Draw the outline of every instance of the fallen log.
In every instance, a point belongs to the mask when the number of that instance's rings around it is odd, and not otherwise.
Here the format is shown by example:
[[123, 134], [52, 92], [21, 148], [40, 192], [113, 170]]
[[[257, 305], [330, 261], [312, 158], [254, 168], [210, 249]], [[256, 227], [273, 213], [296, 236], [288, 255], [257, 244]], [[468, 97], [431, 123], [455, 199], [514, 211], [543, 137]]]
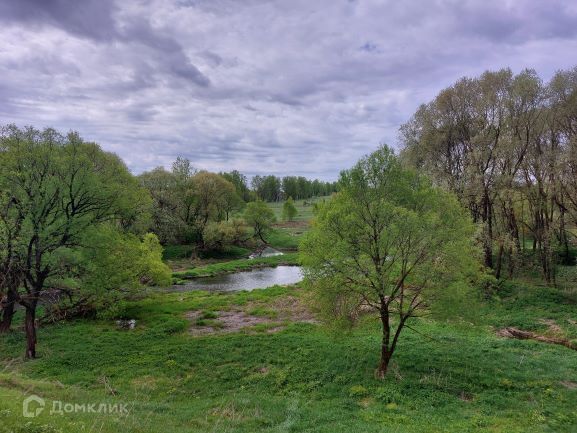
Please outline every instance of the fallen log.
[[551, 344], [555, 344], [564, 346], [573, 350], [577, 350], [577, 344], [565, 338], [549, 337], [535, 333], [530, 331], [526, 331], [513, 327], [509, 327], [501, 329], [497, 333], [497, 335], [508, 338], [525, 339], [529, 339]]

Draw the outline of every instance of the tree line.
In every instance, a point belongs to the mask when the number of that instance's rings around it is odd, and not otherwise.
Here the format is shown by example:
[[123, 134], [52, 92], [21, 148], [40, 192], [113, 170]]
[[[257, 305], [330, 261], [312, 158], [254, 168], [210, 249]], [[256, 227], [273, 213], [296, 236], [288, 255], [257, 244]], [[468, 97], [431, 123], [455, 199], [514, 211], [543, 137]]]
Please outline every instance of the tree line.
[[[316, 196], [329, 195], [336, 190], [336, 183], [307, 180], [303, 177], [287, 176], [283, 178], [272, 176], [254, 176], [249, 184], [248, 177], [235, 170], [230, 172], [212, 173], [196, 170], [188, 159], [178, 157], [169, 171], [161, 167], [137, 176], [140, 182], [150, 193], [153, 200], [152, 213], [152, 230], [159, 238], [163, 244], [179, 243], [194, 244], [200, 249], [223, 244], [213, 240], [227, 238], [230, 244], [242, 243], [247, 237], [239, 220], [247, 203], [261, 201], [268, 202], [287, 200], [294, 208], [293, 199], [306, 199]], [[295, 217], [292, 208], [286, 215], [287, 220]]]
[[293, 176], [277, 177], [272, 175], [262, 176], [257, 175], [252, 178], [251, 185], [254, 192], [259, 199], [270, 202], [276, 202], [286, 200], [289, 196], [296, 200], [307, 199], [320, 196], [327, 196], [337, 191], [338, 182], [331, 182], [321, 181], [317, 179], [311, 180], [301, 176]]
[[485, 265], [493, 269], [498, 278], [506, 271], [510, 276], [524, 261], [527, 250], [535, 253], [544, 279], [549, 283], [555, 282], [555, 268], [558, 261], [572, 262], [571, 242], [575, 240], [575, 226], [577, 222], [577, 68], [557, 72], [547, 84], [532, 70], [525, 70], [516, 75], [508, 69], [485, 73], [476, 78], [464, 78], [440, 92], [434, 100], [421, 106], [409, 121], [401, 129], [403, 148], [402, 157], [407, 164], [424, 172], [437, 184], [455, 193], [482, 229], [479, 235], [483, 248]]

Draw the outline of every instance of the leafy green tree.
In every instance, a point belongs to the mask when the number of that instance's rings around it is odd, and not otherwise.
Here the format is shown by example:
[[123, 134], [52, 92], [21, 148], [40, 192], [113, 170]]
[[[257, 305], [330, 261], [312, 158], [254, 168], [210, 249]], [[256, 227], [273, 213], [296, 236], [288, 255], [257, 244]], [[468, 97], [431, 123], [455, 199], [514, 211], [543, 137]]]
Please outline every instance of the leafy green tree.
[[79, 257], [79, 279], [82, 291], [90, 296], [105, 296], [108, 291], [120, 288], [137, 288], [144, 285], [168, 286], [171, 282], [171, 269], [162, 262], [162, 247], [154, 234], [148, 233], [141, 237], [133, 234], [122, 232], [112, 225], [102, 225], [88, 231], [85, 242], [90, 247], [81, 249]]
[[192, 184], [190, 180], [180, 179], [173, 173], [160, 167], [144, 173], [138, 177], [140, 183], [150, 194], [152, 198], [151, 217], [151, 228], [163, 244], [167, 244], [174, 243], [181, 240], [186, 229], [186, 219], [187, 213], [194, 203], [191, 192], [192, 188]]
[[293, 198], [289, 196], [287, 200], [285, 201], [283, 205], [282, 216], [283, 220], [288, 221], [292, 221], [298, 213], [298, 212], [294, 204]]
[[152, 228], [163, 244], [179, 242], [196, 242], [202, 245], [204, 229], [209, 222], [216, 222], [228, 219], [231, 213], [242, 209], [244, 202], [238, 194], [234, 184], [223, 176], [205, 171], [197, 171], [193, 169], [189, 161], [179, 157], [173, 165], [173, 170], [169, 172], [160, 167], [139, 176], [140, 183], [148, 189], [153, 199]]
[[242, 243], [248, 239], [247, 230], [243, 220], [237, 219], [233, 219], [228, 221], [211, 222], [204, 228], [203, 238], [205, 247], [212, 250], [222, 250], [228, 246]]
[[265, 202], [258, 200], [260, 201], [251, 202], [247, 204], [244, 214], [244, 218], [247, 224], [253, 228], [254, 232], [254, 236], [259, 238], [262, 242], [267, 243], [265, 238], [267, 234], [271, 229], [272, 224], [274, 223], [276, 219], [273, 211]]
[[[429, 181], [413, 172], [402, 168], [394, 153], [384, 145], [377, 151], [358, 162], [352, 169], [340, 173], [340, 192], [320, 207], [313, 226], [300, 245], [306, 281], [315, 291], [315, 297], [327, 319], [334, 323], [353, 324], [360, 314], [369, 312], [378, 316], [382, 326], [381, 357], [376, 374], [382, 379], [385, 375], [401, 334], [408, 321], [425, 309], [437, 308], [445, 302], [455, 302], [468, 294], [468, 282], [478, 267], [472, 241], [474, 227], [454, 196], [431, 186]], [[434, 301], [439, 303], [435, 308]]]
[[21, 228], [12, 243], [13, 255], [17, 261], [20, 274], [25, 283], [18, 287], [18, 302], [25, 308], [25, 327], [27, 339], [26, 357], [33, 359], [36, 355], [36, 313], [39, 300], [45, 289], [55, 280], [61, 278], [69, 271], [69, 256], [87, 246], [83, 243], [86, 231], [101, 224], [114, 224], [121, 228], [134, 218], [135, 207], [148, 198], [146, 191], [142, 189], [121, 160], [114, 154], [103, 152], [97, 144], [84, 142], [75, 132], [64, 136], [51, 129], [40, 131], [31, 128], [19, 129], [13, 125], [3, 129], [0, 138], [0, 191], [14, 207], [13, 212], [8, 213], [4, 225], [10, 227], [20, 223]]
[[235, 187], [238, 196], [242, 198], [242, 200], [246, 202], [251, 201], [251, 192], [248, 186], [248, 182], [247, 177], [238, 171], [234, 170], [230, 172], [221, 173], [219, 174], [232, 183]]

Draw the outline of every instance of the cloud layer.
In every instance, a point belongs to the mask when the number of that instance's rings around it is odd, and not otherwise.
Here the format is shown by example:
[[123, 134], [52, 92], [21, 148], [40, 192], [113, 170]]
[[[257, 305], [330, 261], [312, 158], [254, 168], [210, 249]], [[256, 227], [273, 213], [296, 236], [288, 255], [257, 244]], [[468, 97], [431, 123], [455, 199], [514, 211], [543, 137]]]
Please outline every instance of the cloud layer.
[[215, 171], [237, 169], [249, 174], [296, 174], [331, 179], [382, 142], [396, 144], [398, 128], [417, 108], [459, 77], [508, 66], [515, 71], [532, 67], [546, 79], [557, 70], [574, 66], [577, 49], [577, 8], [572, 0], [437, 0], [433, 1], [321, 0], [131, 0], [3, 0], [0, 5], [0, 122], [78, 130], [84, 138], [98, 142], [105, 148], [121, 155], [135, 174], [159, 165], [169, 166], [178, 154], [190, 158], [196, 167]]

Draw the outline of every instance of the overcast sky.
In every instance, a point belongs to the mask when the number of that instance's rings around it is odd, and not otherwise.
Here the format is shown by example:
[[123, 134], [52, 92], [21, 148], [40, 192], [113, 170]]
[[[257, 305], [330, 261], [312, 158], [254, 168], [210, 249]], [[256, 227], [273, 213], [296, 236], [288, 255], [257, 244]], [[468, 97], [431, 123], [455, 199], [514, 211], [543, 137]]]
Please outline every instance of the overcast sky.
[[460, 77], [477, 75], [488, 69], [511, 67], [514, 72], [533, 67], [546, 80], [557, 70], [577, 66], [577, 1], [531, 0], [145, 0], [0, 0], [0, 122], [79, 131], [85, 139], [100, 143], [103, 148], [118, 153], [135, 174], [159, 165], [168, 167], [178, 154], [190, 159], [196, 167], [213, 171], [237, 169], [248, 174], [294, 174], [331, 179], [382, 142], [397, 145], [398, 127], [422, 104]]

